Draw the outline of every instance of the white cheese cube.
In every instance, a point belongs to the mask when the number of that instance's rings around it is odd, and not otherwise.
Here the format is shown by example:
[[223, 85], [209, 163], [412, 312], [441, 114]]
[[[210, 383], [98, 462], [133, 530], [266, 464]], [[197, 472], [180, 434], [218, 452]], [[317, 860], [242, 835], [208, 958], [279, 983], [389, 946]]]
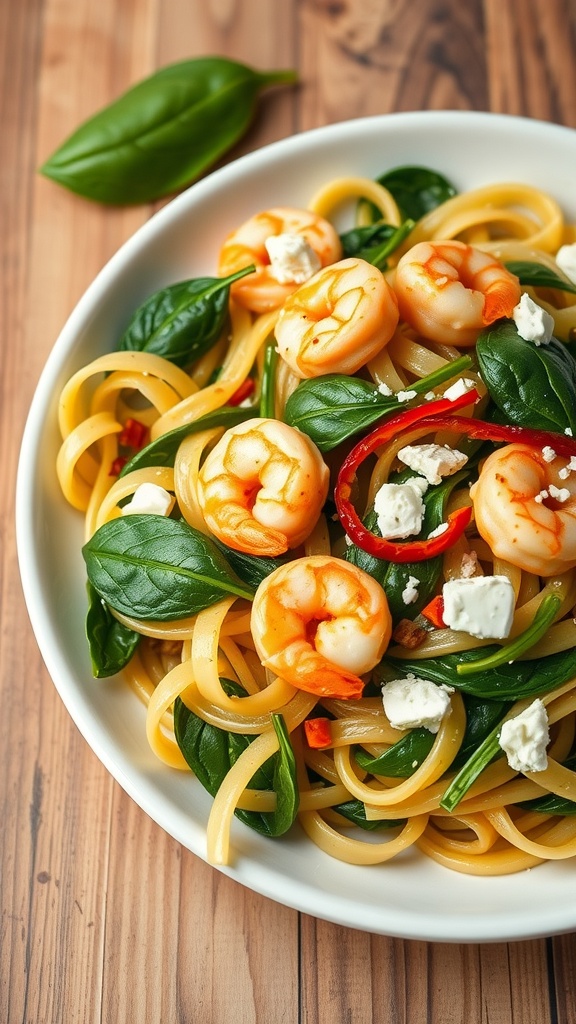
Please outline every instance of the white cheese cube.
[[446, 582], [443, 587], [443, 598], [444, 602], [443, 619], [447, 626], [455, 630], [464, 631], [477, 638], [504, 638], [508, 636], [512, 625], [515, 603], [515, 593], [509, 579], [504, 576], [476, 576], [468, 578], [458, 578]]
[[438, 685], [428, 680], [419, 677], [409, 673], [406, 678], [392, 680], [382, 686], [382, 698], [385, 713], [392, 727], [401, 730], [416, 728], [425, 728], [432, 733], [437, 733], [441, 723], [450, 706], [450, 696], [455, 690], [442, 684]]
[[123, 515], [136, 514], [154, 514], [168, 517], [173, 507], [175, 499], [170, 493], [160, 486], [150, 482], [146, 482], [138, 486], [134, 492], [131, 501], [122, 507], [121, 511]]
[[561, 246], [556, 255], [556, 263], [566, 276], [572, 283], [576, 284], [576, 242]]
[[408, 445], [398, 452], [398, 457], [404, 464], [425, 477], [429, 484], [439, 484], [443, 477], [452, 475], [465, 465], [468, 460], [466, 455], [461, 452], [446, 445], [440, 445], [433, 443]]
[[[380, 488], [375, 496], [374, 507], [377, 517], [378, 527], [383, 537], [389, 539], [400, 539], [419, 533], [421, 529], [425, 508], [422, 500], [423, 488], [415, 479], [402, 484], [385, 483]], [[426, 481], [422, 479], [422, 484], [425, 490], [427, 486]]]
[[546, 770], [548, 761], [546, 750], [549, 740], [548, 719], [545, 707], [540, 699], [535, 699], [527, 709], [515, 717], [504, 722], [501, 728], [499, 738], [499, 744], [506, 754], [509, 766], [515, 771], [524, 772], [536, 772]]
[[281, 283], [293, 283], [300, 284], [305, 282], [321, 269], [321, 261], [312, 247], [304, 236], [292, 233], [283, 233], [267, 238], [264, 243], [270, 259], [270, 267], [273, 277]]
[[532, 342], [537, 346], [549, 343], [553, 334], [555, 325], [553, 317], [533, 300], [527, 293], [523, 293], [519, 302], [513, 309], [512, 316], [520, 336], [525, 340]]

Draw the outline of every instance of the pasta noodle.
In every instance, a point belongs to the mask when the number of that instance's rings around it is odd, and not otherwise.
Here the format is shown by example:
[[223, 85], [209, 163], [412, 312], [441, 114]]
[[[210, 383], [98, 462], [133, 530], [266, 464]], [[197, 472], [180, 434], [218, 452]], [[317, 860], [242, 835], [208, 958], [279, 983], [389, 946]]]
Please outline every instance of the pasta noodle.
[[[505, 874], [576, 855], [576, 453], [567, 406], [576, 404], [576, 370], [569, 368], [576, 327], [576, 288], [555, 261], [560, 246], [574, 244], [576, 232], [552, 197], [524, 184], [496, 184], [444, 199], [411, 219], [390, 184], [350, 177], [329, 182], [310, 201], [307, 212], [279, 208], [253, 218], [226, 241], [226, 259], [254, 272], [229, 284], [222, 324], [204, 351], [191, 360], [120, 348], [75, 372], [59, 396], [61, 442], [56, 471], [64, 498], [85, 517], [85, 555], [94, 598], [89, 616], [108, 616], [89, 638], [96, 674], [119, 672], [147, 707], [147, 739], [154, 753], [170, 768], [194, 772], [215, 797], [207, 828], [207, 859], [227, 864], [233, 814], [269, 836], [282, 835], [297, 818], [307, 838], [330, 856], [352, 864], [381, 865], [411, 847], [450, 869], [477, 875]], [[469, 629], [447, 605], [450, 584], [487, 584], [492, 595], [496, 579], [511, 603], [508, 628], [482, 629], [471, 612]], [[500, 343], [509, 380], [509, 359], [555, 360], [557, 407], [536, 389], [530, 406], [524, 369], [516, 373], [526, 411], [497, 382]], [[501, 730], [536, 707], [546, 720], [545, 764], [514, 765]], [[516, 314], [525, 293], [539, 325], [552, 317], [554, 338], [527, 337]], [[278, 225], [269, 235], [298, 242], [277, 265], [262, 241], [261, 219]], [[386, 527], [386, 502], [415, 501], [420, 520], [409, 528], [395, 505], [398, 534]], [[382, 695], [400, 682], [413, 716], [396, 718]], [[432, 723], [425, 717], [422, 683], [445, 703]], [[459, 463], [430, 477], [429, 450]], [[349, 233], [336, 234], [336, 217], [353, 221]], [[288, 287], [280, 304], [274, 299], [279, 281]]]

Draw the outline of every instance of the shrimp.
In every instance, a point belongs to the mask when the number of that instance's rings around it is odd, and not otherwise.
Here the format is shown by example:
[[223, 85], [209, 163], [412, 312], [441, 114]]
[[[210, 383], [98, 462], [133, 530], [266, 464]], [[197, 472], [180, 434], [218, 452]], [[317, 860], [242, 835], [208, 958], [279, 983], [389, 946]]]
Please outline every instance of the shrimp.
[[318, 272], [287, 299], [279, 315], [275, 330], [279, 353], [295, 374], [301, 378], [309, 378], [333, 372], [353, 374], [382, 349], [391, 339], [397, 326], [399, 317], [396, 296], [379, 269], [359, 258], [352, 257], [340, 261]]
[[219, 276], [227, 276], [251, 264], [256, 266], [256, 272], [231, 284], [230, 293], [238, 304], [256, 313], [263, 313], [279, 308], [298, 285], [298, 274], [291, 280], [280, 279], [290, 275], [277, 274], [266, 245], [273, 237], [286, 236], [291, 240], [300, 239], [308, 243], [305, 251], [314, 263], [308, 277], [317, 268], [325, 266], [340, 259], [342, 250], [339, 235], [329, 221], [308, 210], [286, 207], [277, 207], [257, 214], [244, 223], [227, 237], [220, 252], [218, 270]]
[[418, 242], [400, 258], [396, 270], [393, 285], [398, 299], [401, 318], [427, 339], [459, 347], [473, 346], [481, 329], [502, 317], [510, 317], [522, 293], [518, 279], [491, 255], [458, 240]]
[[329, 485], [329, 471], [318, 449], [305, 434], [283, 422], [264, 418], [254, 418], [228, 429], [201, 465], [198, 477], [198, 500], [207, 526], [215, 536], [233, 549], [255, 555], [277, 556], [302, 543], [314, 528], [326, 499]]
[[364, 683], [360, 677], [371, 670], [380, 660], [390, 640], [392, 625], [387, 599], [381, 585], [363, 570], [331, 555], [315, 555], [294, 560], [281, 566], [264, 579], [257, 589], [251, 612], [251, 633], [262, 664], [296, 687], [326, 697], [355, 698], [361, 695]]
[[543, 577], [548, 577], [576, 567], [576, 474], [566, 472], [566, 460], [556, 456], [552, 462], [546, 460], [542, 451], [525, 444], [513, 443], [496, 450], [483, 463], [478, 479], [470, 490], [478, 531], [496, 555], [527, 571]]

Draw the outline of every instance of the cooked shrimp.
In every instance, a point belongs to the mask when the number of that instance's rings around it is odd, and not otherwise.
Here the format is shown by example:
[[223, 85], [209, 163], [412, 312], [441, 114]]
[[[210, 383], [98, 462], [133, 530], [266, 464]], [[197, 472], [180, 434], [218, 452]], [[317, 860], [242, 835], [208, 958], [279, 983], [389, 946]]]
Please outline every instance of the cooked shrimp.
[[398, 322], [398, 304], [394, 293], [379, 269], [359, 258], [347, 258], [321, 270], [289, 297], [281, 310], [275, 330], [279, 353], [296, 375], [302, 378], [309, 378], [332, 372], [353, 374], [381, 350], [392, 338]]
[[302, 543], [314, 528], [326, 499], [329, 482], [329, 471], [314, 443], [303, 433], [283, 422], [272, 419], [254, 418], [229, 429], [209, 454], [199, 472], [198, 481], [198, 498], [206, 524], [215, 536], [232, 548], [251, 554], [277, 556]]
[[278, 568], [261, 583], [254, 598], [251, 619], [251, 629], [257, 652], [264, 666], [298, 688], [324, 696], [355, 698], [361, 695], [364, 683], [360, 677], [371, 670], [380, 660], [389, 642], [391, 633], [391, 617], [385, 593], [380, 585], [362, 569], [333, 556], [315, 555], [294, 560]]
[[[341, 242], [335, 229], [327, 220], [308, 210], [288, 207], [277, 207], [257, 214], [244, 223], [227, 237], [220, 252], [218, 272], [220, 276], [227, 276], [251, 264], [255, 264], [256, 272], [233, 283], [230, 290], [233, 298], [242, 306], [256, 313], [263, 313], [281, 307], [285, 300], [299, 285], [299, 274], [279, 274], [273, 265], [266, 243], [280, 236], [286, 236], [290, 239], [303, 240], [307, 244], [305, 251], [313, 268], [308, 276], [316, 270], [338, 260], [341, 255]], [[286, 275], [294, 279], [285, 280]]]
[[502, 317], [509, 317], [520, 298], [521, 291], [518, 279], [491, 255], [464, 243], [452, 240], [419, 242], [405, 253], [398, 262], [394, 279], [394, 289], [398, 299], [401, 318], [426, 338], [438, 342], [467, 348], [474, 344], [481, 329]]
[[513, 443], [496, 450], [483, 463], [478, 480], [470, 490], [478, 530], [496, 555], [529, 572], [547, 577], [576, 567], [576, 473], [561, 474], [567, 461], [557, 455], [551, 462], [545, 460], [545, 452], [525, 444]]

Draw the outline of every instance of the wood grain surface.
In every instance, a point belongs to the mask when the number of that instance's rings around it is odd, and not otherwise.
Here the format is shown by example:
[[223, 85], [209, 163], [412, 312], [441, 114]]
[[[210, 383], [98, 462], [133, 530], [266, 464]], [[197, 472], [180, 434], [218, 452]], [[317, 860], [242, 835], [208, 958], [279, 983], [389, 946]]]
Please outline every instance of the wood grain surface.
[[297, 67], [300, 86], [267, 94], [252, 128], [230, 157], [317, 125], [375, 113], [426, 108], [481, 109], [521, 114], [576, 126], [576, 4], [571, 0], [239, 0], [0, 0], [1, 256], [0, 430], [1, 618], [0, 663], [0, 1024], [182, 1024], [188, 1022], [259, 1024], [561, 1024], [576, 1021], [575, 935], [507, 944], [456, 946], [404, 941], [353, 931], [301, 915], [243, 889], [189, 854], [151, 822], [108, 775], [73, 725], [44, 669], [29, 626], [19, 583], [14, 534], [14, 488], [20, 437], [36, 381], [57, 334], [84, 289], [116, 249], [150, 214], [153, 208], [105, 209], [76, 197], [37, 175], [38, 165], [83, 119], [158, 66], [193, 55], [223, 54], [262, 68]]

